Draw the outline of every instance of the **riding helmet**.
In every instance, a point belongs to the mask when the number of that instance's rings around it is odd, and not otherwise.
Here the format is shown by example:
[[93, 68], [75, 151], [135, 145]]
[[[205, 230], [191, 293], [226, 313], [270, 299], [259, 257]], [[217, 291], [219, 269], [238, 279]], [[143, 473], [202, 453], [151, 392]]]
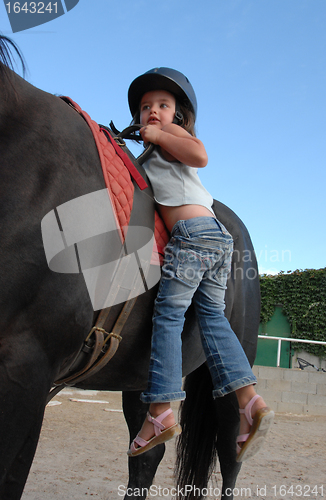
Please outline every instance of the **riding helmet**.
[[194, 90], [187, 77], [180, 72], [171, 68], [161, 67], [159, 68], [154, 68], [136, 78], [131, 84], [128, 91], [128, 100], [131, 113], [133, 117], [138, 110], [141, 99], [144, 94], [153, 90], [166, 90], [175, 96], [179, 103], [185, 106], [193, 112], [196, 119], [197, 109], [197, 102]]

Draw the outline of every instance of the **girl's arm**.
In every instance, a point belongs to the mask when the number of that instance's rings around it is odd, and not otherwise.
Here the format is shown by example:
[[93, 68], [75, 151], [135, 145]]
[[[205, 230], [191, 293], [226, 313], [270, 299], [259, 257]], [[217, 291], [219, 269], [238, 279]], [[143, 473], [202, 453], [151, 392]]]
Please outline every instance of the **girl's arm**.
[[170, 161], [177, 160], [191, 167], [202, 168], [206, 166], [208, 161], [207, 153], [203, 144], [200, 140], [192, 136], [185, 130], [179, 126], [171, 123], [160, 129], [155, 125], [147, 125], [140, 130], [141, 136], [145, 143], [152, 143], [161, 147], [164, 152], [168, 153], [165, 158]]

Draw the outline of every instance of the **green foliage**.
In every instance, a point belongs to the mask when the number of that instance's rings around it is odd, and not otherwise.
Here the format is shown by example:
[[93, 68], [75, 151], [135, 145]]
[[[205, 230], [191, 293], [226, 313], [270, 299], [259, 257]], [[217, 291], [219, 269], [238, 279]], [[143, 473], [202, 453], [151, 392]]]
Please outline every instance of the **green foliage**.
[[[261, 298], [261, 322], [266, 323], [270, 320], [274, 312], [275, 305], [280, 304], [283, 306], [283, 312], [287, 317], [291, 326], [291, 337], [301, 339], [322, 341], [326, 342], [326, 268], [317, 270], [309, 269], [304, 271], [298, 270], [286, 274], [282, 272], [275, 276], [267, 275], [260, 276]], [[326, 358], [326, 346], [322, 346], [311, 344], [293, 343], [292, 347], [298, 350], [303, 349], [317, 356]]]

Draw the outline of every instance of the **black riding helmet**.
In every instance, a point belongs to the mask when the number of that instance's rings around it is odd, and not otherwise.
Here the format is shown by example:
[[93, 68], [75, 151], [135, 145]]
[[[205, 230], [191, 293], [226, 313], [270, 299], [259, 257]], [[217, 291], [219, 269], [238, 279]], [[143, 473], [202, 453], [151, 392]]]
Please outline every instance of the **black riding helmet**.
[[194, 90], [187, 77], [180, 72], [170, 68], [161, 67], [159, 68], [154, 68], [136, 78], [131, 84], [128, 91], [128, 100], [131, 113], [133, 117], [139, 109], [140, 102], [143, 95], [149, 91], [158, 90], [164, 90], [169, 92], [174, 95], [179, 103], [192, 111], [196, 119], [197, 111], [197, 102]]

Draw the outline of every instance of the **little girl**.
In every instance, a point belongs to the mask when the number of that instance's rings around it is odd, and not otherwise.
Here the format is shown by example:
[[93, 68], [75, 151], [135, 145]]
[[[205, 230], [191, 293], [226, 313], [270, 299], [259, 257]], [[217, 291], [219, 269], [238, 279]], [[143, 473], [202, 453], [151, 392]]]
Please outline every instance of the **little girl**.
[[144, 144], [152, 143], [157, 146], [144, 166], [152, 186], [158, 209], [172, 237], [165, 249], [164, 263], [153, 315], [152, 347], [147, 390], [141, 394], [141, 401], [150, 404], [147, 417], [139, 433], [132, 443], [128, 452], [128, 456], [137, 456], [180, 433], [182, 428], [176, 423], [169, 402], [184, 399], [186, 394], [182, 389], [182, 369], [181, 334], [183, 329], [185, 312], [193, 301], [198, 321], [203, 347], [213, 383], [213, 397], [221, 397], [235, 390], [240, 410], [240, 434], [237, 439], [237, 461], [243, 461], [252, 456], [261, 448], [263, 440], [272, 422], [274, 413], [256, 393], [254, 387], [257, 382], [241, 345], [224, 314], [227, 277], [230, 271], [233, 248], [233, 240], [227, 230], [216, 218], [212, 208], [213, 198], [201, 183], [197, 174], [197, 168], [205, 167], [208, 160], [203, 143], [195, 137], [194, 126], [197, 109], [196, 95], [188, 79], [180, 72], [167, 68], [155, 68], [138, 77], [131, 83], [128, 94], [129, 104], [134, 123], [139, 123], [143, 125], [140, 131]]

